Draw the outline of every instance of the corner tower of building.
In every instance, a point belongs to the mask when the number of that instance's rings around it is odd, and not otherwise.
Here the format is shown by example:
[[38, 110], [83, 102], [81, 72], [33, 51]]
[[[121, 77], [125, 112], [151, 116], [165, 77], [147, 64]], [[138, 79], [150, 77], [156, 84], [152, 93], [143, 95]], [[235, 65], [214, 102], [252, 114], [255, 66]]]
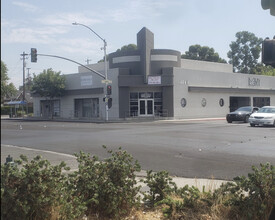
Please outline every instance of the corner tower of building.
[[153, 50], [154, 48], [154, 34], [149, 30], [145, 27], [144, 26], [137, 34], [137, 47], [140, 51], [140, 58], [142, 75], [144, 76], [144, 83], [147, 83], [148, 77], [149, 74], [150, 76], [150, 64], [151, 58], [150, 60], [152, 48]]

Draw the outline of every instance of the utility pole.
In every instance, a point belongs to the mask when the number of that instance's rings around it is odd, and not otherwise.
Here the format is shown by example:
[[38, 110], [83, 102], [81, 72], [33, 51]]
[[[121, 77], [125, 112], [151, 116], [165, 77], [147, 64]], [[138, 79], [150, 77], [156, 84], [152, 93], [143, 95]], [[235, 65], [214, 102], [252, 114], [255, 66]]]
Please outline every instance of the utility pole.
[[27, 68], [28, 73], [27, 74], [27, 83], [26, 81], [27, 87], [27, 91], [29, 91], [30, 87], [29, 89], [30, 86], [29, 85], [30, 75], [29, 70], [32, 68]]
[[89, 65], [89, 61], [90, 61], [92, 60], [87, 58], [85, 61], [86, 61], [87, 65]]
[[27, 59], [28, 53], [27, 55], [24, 51], [23, 54], [20, 55], [24, 58], [22, 58], [23, 62], [23, 91], [22, 100], [24, 103], [25, 99], [25, 65], [26, 67], [25, 59]]

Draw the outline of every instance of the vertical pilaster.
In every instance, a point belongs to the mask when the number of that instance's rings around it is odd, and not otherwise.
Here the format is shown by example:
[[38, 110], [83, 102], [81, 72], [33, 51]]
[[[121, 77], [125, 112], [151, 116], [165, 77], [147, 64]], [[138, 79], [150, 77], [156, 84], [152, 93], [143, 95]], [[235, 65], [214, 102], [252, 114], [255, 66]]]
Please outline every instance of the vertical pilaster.
[[142, 73], [144, 76], [144, 83], [148, 84], [147, 83], [148, 76], [150, 73], [150, 64], [151, 50], [154, 49], [154, 35], [151, 31], [144, 27], [138, 32], [137, 37], [137, 47], [141, 52], [141, 69]]

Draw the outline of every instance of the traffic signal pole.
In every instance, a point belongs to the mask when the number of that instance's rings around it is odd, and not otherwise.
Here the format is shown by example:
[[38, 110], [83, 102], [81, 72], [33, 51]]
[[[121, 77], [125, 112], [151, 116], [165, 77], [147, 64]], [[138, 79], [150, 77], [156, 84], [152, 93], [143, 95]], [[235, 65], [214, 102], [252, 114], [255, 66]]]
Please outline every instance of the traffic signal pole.
[[[106, 85], [108, 85], [107, 69], [106, 50], [107, 43], [105, 39], [104, 39], [91, 28], [89, 26], [79, 23], [75, 22], [71, 24], [74, 25], [79, 25], [84, 27], [88, 29], [93, 32], [96, 36], [102, 40], [104, 44], [103, 48], [100, 49], [104, 49], [104, 65]], [[105, 101], [106, 115], [106, 121], [110, 120], [109, 119], [108, 110], [109, 110], [108, 105], [107, 101], [106, 103]], [[107, 96], [108, 95], [105, 95], [105, 99]]]

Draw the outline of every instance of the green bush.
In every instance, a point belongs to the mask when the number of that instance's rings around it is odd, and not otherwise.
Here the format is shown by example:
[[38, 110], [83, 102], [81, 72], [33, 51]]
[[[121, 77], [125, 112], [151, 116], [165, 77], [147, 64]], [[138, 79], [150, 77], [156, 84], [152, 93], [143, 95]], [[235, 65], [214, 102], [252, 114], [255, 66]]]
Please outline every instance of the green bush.
[[[1, 106], [1, 115], [10, 115], [11, 113], [11, 111], [14, 116], [15, 114], [14, 106], [10, 107], [12, 106]], [[20, 117], [21, 116], [24, 114], [27, 114], [26, 106], [25, 108], [24, 106], [24, 110], [23, 112], [20, 106], [20, 110], [18, 107], [16, 110], [16, 115]], [[29, 106], [28, 109], [28, 115], [33, 114], [33, 107], [31, 106]]]
[[261, 220], [268, 219], [269, 214], [271, 210], [275, 203], [275, 171], [274, 166], [269, 163], [264, 164], [260, 164], [259, 168], [252, 166], [253, 173], [249, 173], [247, 178], [243, 176], [234, 178], [234, 181], [222, 185], [215, 193], [215, 195], [223, 195], [224, 199], [223, 200], [225, 205], [232, 207], [232, 215], [237, 219], [248, 219]]
[[192, 219], [213, 218], [218, 219], [267, 220], [270, 212], [275, 203], [275, 171], [274, 167], [268, 163], [264, 165], [260, 163], [260, 169], [254, 166], [252, 167], [253, 173], [249, 173], [247, 177], [237, 177], [231, 182], [224, 184], [213, 193], [209, 192], [200, 192], [199, 189], [193, 186], [189, 187], [187, 184], [185, 187], [174, 190], [174, 188], [169, 185], [171, 180], [166, 172], [154, 174], [150, 171], [147, 174], [147, 179], [143, 182], [147, 183], [150, 188], [149, 194], [145, 195], [144, 199], [151, 202], [156, 206], [162, 206], [164, 216], [170, 219]]
[[81, 195], [84, 202], [87, 208], [87, 215], [95, 215], [103, 217], [101, 218], [108, 217], [114, 219], [120, 219], [120, 217], [126, 215], [132, 208], [141, 203], [138, 195], [140, 188], [136, 186], [137, 182], [136, 177], [134, 172], [140, 171], [140, 166], [137, 161], [133, 162], [133, 157], [125, 151], [121, 151], [121, 147], [118, 152], [107, 151], [112, 155], [103, 161], [99, 161], [98, 157], [94, 156], [91, 159], [90, 155], [82, 152], [76, 154], [79, 165], [78, 167], [78, 171], [70, 175], [71, 188], [74, 188], [74, 195], [77, 196]]
[[[17, 162], [18, 166], [6, 165], [1, 165], [1, 219], [26, 219], [30, 220], [67, 219], [80, 219], [85, 215], [89, 218], [104, 219], [122, 219], [130, 213], [133, 208], [141, 206], [139, 194], [141, 189], [137, 184], [135, 172], [140, 170], [140, 166], [137, 161], [134, 161], [132, 156], [119, 148], [117, 152], [109, 151], [110, 157], [100, 161], [98, 157], [83, 153], [76, 154], [79, 165], [79, 170], [69, 174], [64, 172], [69, 169], [64, 162], [54, 166], [39, 156], [30, 161], [24, 156], [20, 156], [21, 160]], [[247, 177], [237, 177], [231, 182], [224, 184], [213, 192], [200, 192], [198, 188], [186, 186], [178, 189], [166, 170], [158, 172], [147, 171], [147, 176], [143, 181], [149, 187], [149, 191], [144, 193], [144, 202], [152, 207], [161, 207], [166, 218], [173, 219], [240, 219], [267, 220], [270, 212], [275, 202], [275, 171], [273, 166], [268, 163], [259, 167], [252, 166], [253, 173], [249, 173]]]
[[172, 219], [193, 219], [192, 216], [199, 216], [199, 218], [193, 218], [196, 219], [201, 219], [200, 215], [208, 215], [211, 211], [211, 206], [213, 203], [213, 198], [211, 192], [201, 192], [197, 187], [193, 186], [189, 187], [187, 184], [183, 187], [178, 189], [174, 192], [160, 201], [155, 204], [157, 206], [164, 206], [162, 210], [165, 217]]
[[9, 106], [1, 106], [1, 115], [10, 115], [10, 111], [11, 111]]
[[175, 192], [177, 188], [175, 183], [172, 180], [167, 171], [162, 171], [155, 173], [153, 173], [152, 170], [148, 171], [147, 170], [147, 175], [145, 180], [142, 181], [150, 188], [149, 192], [145, 193], [144, 194], [144, 202], [149, 204], [153, 206], [156, 203], [162, 200], [172, 193], [173, 192]]
[[42, 160], [40, 156], [35, 157], [32, 161], [28, 162], [27, 158], [21, 155], [21, 160], [16, 162], [21, 166], [20, 170], [17, 166], [12, 166], [9, 164], [5, 165], [1, 165], [1, 219], [49, 219], [53, 218], [60, 219], [74, 219], [81, 215], [85, 208], [80, 202], [78, 198], [73, 196], [66, 186], [66, 177], [61, 171], [67, 168], [64, 162], [63, 162], [56, 166], [51, 166], [47, 160]]
[[19, 110], [17, 112], [17, 117], [21, 117], [25, 115], [27, 113], [25, 111]]

